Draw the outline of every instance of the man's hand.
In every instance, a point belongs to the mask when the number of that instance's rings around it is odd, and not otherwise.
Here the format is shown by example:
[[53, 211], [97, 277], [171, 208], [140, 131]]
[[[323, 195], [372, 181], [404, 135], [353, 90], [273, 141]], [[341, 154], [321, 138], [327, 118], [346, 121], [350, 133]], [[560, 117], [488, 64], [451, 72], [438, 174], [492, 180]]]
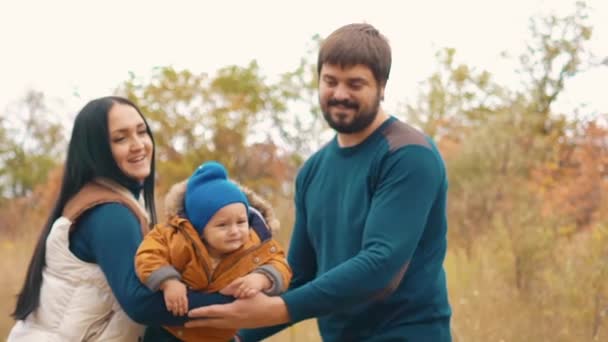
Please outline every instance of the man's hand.
[[161, 285], [160, 288], [163, 292], [166, 308], [176, 316], [181, 316], [185, 315], [188, 311], [188, 305], [187, 290], [186, 285], [181, 282], [180, 280], [172, 278], [164, 281]]
[[228, 304], [218, 305], [211, 305], [194, 309], [189, 312], [188, 317], [195, 319], [186, 323], [184, 327], [208, 327], [234, 329], [263, 327], [286, 323], [290, 320], [286, 305], [281, 297], [269, 297], [262, 293], [259, 293], [250, 298], [240, 299]]
[[246, 274], [246, 276], [237, 278], [226, 287], [220, 291], [221, 294], [234, 296], [236, 298], [248, 298], [252, 297], [261, 291], [267, 290], [272, 286], [272, 282], [270, 280], [266, 275], [259, 273], [254, 273]]

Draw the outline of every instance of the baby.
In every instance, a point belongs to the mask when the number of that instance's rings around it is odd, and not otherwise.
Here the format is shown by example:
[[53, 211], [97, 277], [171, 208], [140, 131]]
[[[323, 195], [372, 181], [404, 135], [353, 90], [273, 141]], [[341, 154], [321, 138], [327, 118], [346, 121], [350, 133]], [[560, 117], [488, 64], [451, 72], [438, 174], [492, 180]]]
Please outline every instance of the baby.
[[[242, 298], [253, 296], [261, 291], [269, 295], [277, 295], [286, 290], [292, 275], [281, 246], [271, 237], [271, 233], [260, 211], [266, 213], [266, 219], [271, 218], [272, 209], [254, 194], [246, 195], [236, 184], [229, 180], [225, 168], [217, 162], [207, 162], [200, 166], [186, 182], [174, 186], [167, 197], [173, 199], [175, 203], [168, 203], [170, 207], [178, 203], [177, 209], [168, 218], [166, 223], [159, 224], [146, 235], [136, 254], [136, 272], [141, 281], [151, 289], [163, 291], [166, 306], [174, 315], [185, 315], [188, 311], [187, 289], [209, 292], [220, 292]], [[181, 341], [227, 341], [235, 336], [237, 330], [200, 328], [163, 327]], [[250, 206], [249, 199], [256, 202]], [[183, 202], [183, 209], [178, 206]]]

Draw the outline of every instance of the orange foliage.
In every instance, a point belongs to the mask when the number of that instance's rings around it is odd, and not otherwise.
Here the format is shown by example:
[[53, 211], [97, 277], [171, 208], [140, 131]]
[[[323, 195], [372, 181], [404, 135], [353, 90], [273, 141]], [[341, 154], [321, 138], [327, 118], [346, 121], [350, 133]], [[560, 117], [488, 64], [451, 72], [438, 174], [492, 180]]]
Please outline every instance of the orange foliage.
[[601, 214], [606, 212], [603, 207], [602, 197], [608, 189], [608, 130], [593, 123], [586, 126], [581, 134], [571, 142], [564, 144], [558, 149], [557, 160], [546, 164], [533, 172], [533, 179], [539, 188], [543, 205], [543, 215], [548, 216], [558, 213], [572, 219], [575, 228], [580, 229], [588, 227], [599, 218]]
[[46, 182], [38, 186], [34, 189], [33, 193], [27, 196], [13, 199], [8, 201], [4, 205], [0, 207], [0, 233], [4, 236], [13, 238], [18, 235], [23, 235], [24, 232], [38, 232], [48, 216], [55, 203], [61, 185], [62, 171], [62, 167], [57, 167], [50, 172]]

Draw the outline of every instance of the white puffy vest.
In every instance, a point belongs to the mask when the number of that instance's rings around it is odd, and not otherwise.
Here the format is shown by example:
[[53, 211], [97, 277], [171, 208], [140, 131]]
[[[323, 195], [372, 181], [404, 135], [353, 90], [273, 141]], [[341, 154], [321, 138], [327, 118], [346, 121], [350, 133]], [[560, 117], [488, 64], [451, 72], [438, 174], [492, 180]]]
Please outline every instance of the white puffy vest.
[[[144, 327], [132, 321], [123, 311], [116, 300], [103, 273], [97, 264], [88, 263], [80, 260], [69, 251], [69, 233], [73, 222], [64, 215], [54, 222], [46, 242], [46, 266], [43, 271], [43, 277], [38, 308], [22, 321], [18, 321], [12, 329], [8, 337], [8, 342], [77, 342], [84, 341], [88, 342], [105, 341], [135, 342], [140, 341], [144, 331]], [[91, 206], [88, 202], [78, 210], [76, 216]], [[99, 204], [99, 195], [96, 200], [92, 205]], [[131, 196], [128, 205], [136, 200]], [[120, 196], [126, 195], [122, 190]], [[133, 262], [131, 259], [124, 262]]]

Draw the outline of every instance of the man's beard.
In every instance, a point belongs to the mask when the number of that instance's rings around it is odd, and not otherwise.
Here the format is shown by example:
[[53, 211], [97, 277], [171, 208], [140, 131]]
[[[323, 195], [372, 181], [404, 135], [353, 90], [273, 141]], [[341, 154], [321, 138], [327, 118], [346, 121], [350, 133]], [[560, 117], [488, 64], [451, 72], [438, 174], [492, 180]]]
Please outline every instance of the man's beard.
[[[326, 121], [330, 127], [339, 133], [346, 134], [358, 133], [370, 126], [375, 119], [378, 113], [380, 101], [378, 93], [372, 107], [364, 111], [359, 111], [360, 107], [358, 103], [345, 100], [339, 100], [331, 99], [327, 101], [326, 109], [322, 109], [323, 115]], [[347, 108], [355, 110], [355, 114], [351, 122], [345, 123], [334, 120], [331, 115], [330, 111], [332, 107], [341, 105]]]

